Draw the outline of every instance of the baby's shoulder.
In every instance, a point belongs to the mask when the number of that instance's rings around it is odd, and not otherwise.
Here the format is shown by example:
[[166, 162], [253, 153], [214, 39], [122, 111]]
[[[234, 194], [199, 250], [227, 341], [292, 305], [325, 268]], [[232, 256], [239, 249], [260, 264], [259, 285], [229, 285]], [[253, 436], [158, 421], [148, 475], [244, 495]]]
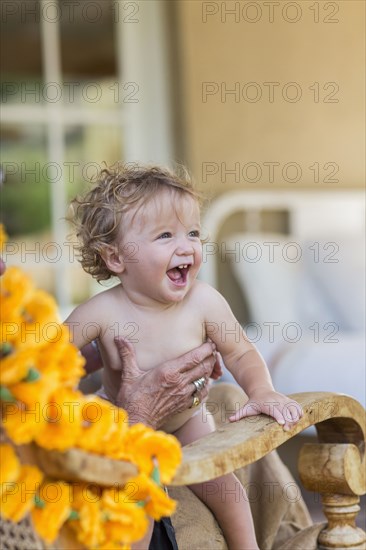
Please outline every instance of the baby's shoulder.
[[222, 294], [213, 287], [203, 281], [197, 280], [194, 285], [191, 300], [195, 305], [204, 319], [213, 319], [227, 314], [227, 312], [231, 311], [229, 304]]
[[201, 307], [206, 305], [208, 306], [217, 303], [217, 301], [221, 301], [224, 299], [220, 293], [214, 288], [204, 281], [196, 280], [191, 290], [190, 299]]
[[102, 317], [104, 311], [108, 311], [112, 304], [115, 303], [118, 296], [118, 284], [117, 287], [113, 287], [105, 290], [97, 294], [90, 298], [86, 301], [79, 305], [73, 312], [83, 316], [89, 316], [92, 321], [95, 317], [100, 318]]
[[88, 300], [85, 304], [89, 304], [91, 306], [97, 305], [100, 306], [100, 305], [114, 301], [122, 294], [122, 286], [119, 284], [117, 285], [99, 292]]

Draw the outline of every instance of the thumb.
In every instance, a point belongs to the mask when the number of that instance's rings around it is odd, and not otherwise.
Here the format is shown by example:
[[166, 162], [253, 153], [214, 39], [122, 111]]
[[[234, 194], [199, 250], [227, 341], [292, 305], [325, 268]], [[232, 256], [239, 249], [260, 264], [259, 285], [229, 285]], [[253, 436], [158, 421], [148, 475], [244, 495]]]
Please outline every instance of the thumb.
[[122, 374], [123, 378], [132, 378], [140, 376], [142, 373], [137, 364], [136, 355], [134, 347], [128, 340], [120, 336], [116, 336], [114, 340], [121, 362], [121, 366]]

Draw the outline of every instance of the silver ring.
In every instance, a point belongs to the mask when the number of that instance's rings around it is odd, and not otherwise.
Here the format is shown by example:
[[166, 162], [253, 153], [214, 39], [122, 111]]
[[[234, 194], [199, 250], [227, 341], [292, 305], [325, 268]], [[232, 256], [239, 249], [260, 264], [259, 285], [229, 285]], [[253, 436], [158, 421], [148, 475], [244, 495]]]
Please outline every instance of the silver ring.
[[193, 400], [192, 404], [190, 408], [192, 408], [196, 407], [200, 404], [200, 400], [198, 396], [197, 395], [193, 395]]
[[204, 377], [200, 377], [200, 378], [194, 381], [193, 382], [194, 385], [197, 392], [201, 391], [204, 388], [205, 384], [205, 379]]

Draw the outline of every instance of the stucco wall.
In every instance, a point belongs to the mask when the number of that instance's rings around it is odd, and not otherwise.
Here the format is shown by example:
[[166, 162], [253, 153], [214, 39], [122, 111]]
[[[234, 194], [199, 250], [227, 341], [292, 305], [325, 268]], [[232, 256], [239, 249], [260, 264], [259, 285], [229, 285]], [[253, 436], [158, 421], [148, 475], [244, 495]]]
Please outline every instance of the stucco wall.
[[186, 0], [175, 3], [179, 45], [180, 87], [184, 142], [184, 151], [181, 155], [202, 187], [214, 195], [235, 188], [269, 188], [273, 187], [326, 189], [362, 187], [364, 183], [365, 114], [364, 109], [365, 87], [364, 26], [365, 4], [360, 1], [312, 2], [248, 2], [244, 1], [208, 2]]

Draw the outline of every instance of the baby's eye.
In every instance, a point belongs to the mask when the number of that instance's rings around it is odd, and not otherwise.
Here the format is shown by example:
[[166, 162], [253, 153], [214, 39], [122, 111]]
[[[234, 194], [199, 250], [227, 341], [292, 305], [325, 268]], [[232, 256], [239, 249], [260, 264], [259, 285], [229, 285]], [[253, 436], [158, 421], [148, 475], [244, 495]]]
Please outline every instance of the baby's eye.
[[200, 231], [198, 230], [193, 230], [189, 232], [189, 236], [192, 237], [199, 238], [200, 236]]
[[169, 232], [165, 232], [163, 233], [157, 238], [162, 239], [171, 238], [172, 234]]

